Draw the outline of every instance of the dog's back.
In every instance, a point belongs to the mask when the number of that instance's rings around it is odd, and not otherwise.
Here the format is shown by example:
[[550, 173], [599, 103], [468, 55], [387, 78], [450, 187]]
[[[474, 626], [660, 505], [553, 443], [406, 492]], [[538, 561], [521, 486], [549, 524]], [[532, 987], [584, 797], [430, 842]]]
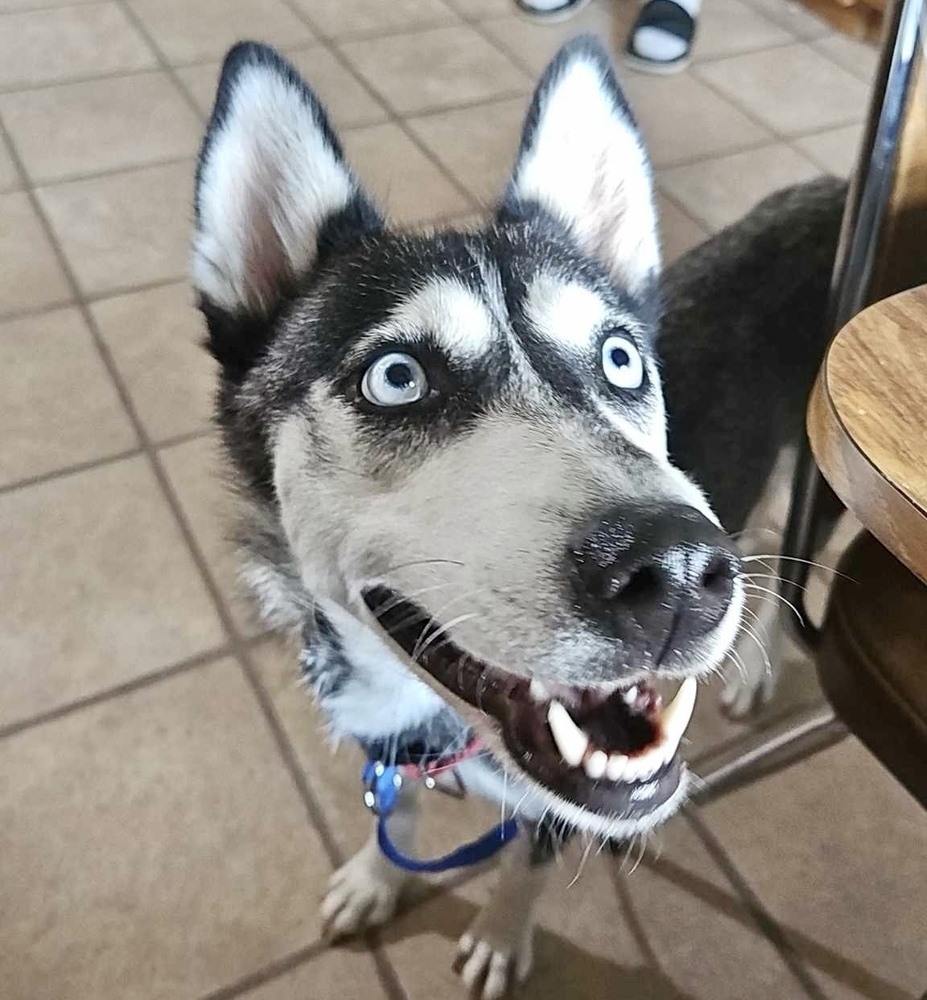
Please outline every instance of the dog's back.
[[720, 519], [728, 530], [739, 530], [760, 496], [781, 448], [800, 435], [808, 396], [828, 342], [827, 299], [846, 192], [845, 182], [826, 177], [772, 194], [742, 219], [680, 259], [664, 276], [665, 310], [660, 340], [671, 455], [707, 492]]

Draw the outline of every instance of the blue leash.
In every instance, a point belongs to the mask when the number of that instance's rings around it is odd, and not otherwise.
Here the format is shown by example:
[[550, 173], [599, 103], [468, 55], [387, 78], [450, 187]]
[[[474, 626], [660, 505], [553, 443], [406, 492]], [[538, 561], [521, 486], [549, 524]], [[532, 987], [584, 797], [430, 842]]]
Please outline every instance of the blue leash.
[[479, 838], [463, 845], [445, 856], [431, 860], [422, 860], [410, 857], [399, 850], [390, 838], [387, 827], [387, 821], [397, 802], [403, 779], [401, 767], [389, 766], [379, 761], [369, 761], [363, 770], [364, 797], [365, 804], [378, 816], [377, 837], [380, 850], [395, 866], [407, 871], [417, 873], [440, 873], [451, 869], [472, 866], [492, 857], [517, 835], [518, 829], [515, 819], [506, 819]]

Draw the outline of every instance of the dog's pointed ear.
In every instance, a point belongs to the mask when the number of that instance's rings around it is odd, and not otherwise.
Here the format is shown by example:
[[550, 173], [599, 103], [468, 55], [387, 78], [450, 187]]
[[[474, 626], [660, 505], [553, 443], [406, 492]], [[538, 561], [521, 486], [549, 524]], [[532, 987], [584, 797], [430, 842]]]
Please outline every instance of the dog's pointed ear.
[[550, 214], [566, 226], [582, 249], [605, 265], [617, 281], [636, 294], [646, 290], [656, 280], [661, 262], [651, 171], [639, 129], [619, 87], [608, 55], [594, 37], [580, 37], [566, 44], [549, 65], [536, 90], [526, 121], [514, 171], [499, 214], [522, 218], [539, 209]]
[[196, 179], [192, 278], [207, 313], [252, 320], [270, 313], [298, 277], [306, 272], [329, 243], [378, 227], [381, 221], [348, 167], [321, 105], [294, 68], [273, 50], [257, 43], [240, 43], [228, 53], [221, 72], [215, 105], [200, 155]]

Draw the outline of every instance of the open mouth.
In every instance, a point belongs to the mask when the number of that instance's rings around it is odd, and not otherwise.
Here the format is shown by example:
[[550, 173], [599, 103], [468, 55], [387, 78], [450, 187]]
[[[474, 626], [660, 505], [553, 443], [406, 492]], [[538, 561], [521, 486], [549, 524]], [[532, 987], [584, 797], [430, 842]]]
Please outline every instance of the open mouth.
[[640, 818], [658, 809], [678, 791], [685, 770], [677, 751], [694, 710], [697, 683], [693, 677], [687, 678], [667, 705], [648, 684], [638, 681], [632, 685], [588, 688], [530, 680], [475, 658], [451, 642], [425, 610], [385, 587], [373, 587], [364, 593], [364, 602], [386, 632], [435, 680], [473, 707], [495, 719], [510, 756], [527, 775], [566, 800], [597, 813], [624, 818]]

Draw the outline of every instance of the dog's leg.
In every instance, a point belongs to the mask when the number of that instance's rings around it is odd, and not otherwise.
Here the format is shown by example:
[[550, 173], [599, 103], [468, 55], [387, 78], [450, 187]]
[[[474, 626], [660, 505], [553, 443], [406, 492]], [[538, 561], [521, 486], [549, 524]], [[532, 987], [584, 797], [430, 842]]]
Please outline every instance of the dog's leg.
[[533, 963], [534, 910], [546, 880], [549, 862], [553, 854], [550, 831], [544, 826], [529, 834], [523, 834], [510, 846], [503, 858], [499, 880], [491, 898], [459, 941], [457, 967], [471, 994], [481, 1000], [499, 1000], [513, 984], [526, 980]]
[[[744, 719], [758, 712], [773, 698], [778, 682], [784, 650], [784, 633], [783, 606], [778, 598], [770, 595], [761, 599], [748, 600], [743, 621], [747, 630], [742, 636], [736, 647], [736, 661], [727, 671], [720, 699], [722, 707], [731, 718]], [[773, 580], [768, 589], [775, 590], [776, 584]], [[767, 565], [773, 567], [778, 564], [770, 560]]]
[[[392, 916], [408, 874], [391, 863], [380, 851], [375, 829], [365, 845], [331, 877], [321, 909], [325, 936], [336, 939], [385, 923]], [[389, 818], [389, 834], [396, 846], [402, 853], [414, 853], [419, 807], [419, 781], [406, 781], [400, 790], [396, 804]]]
[[720, 698], [722, 707], [731, 718], [743, 719], [760, 710], [773, 697], [778, 681], [784, 649], [783, 605], [777, 594], [778, 556], [783, 528], [787, 515], [795, 458], [793, 448], [784, 448], [761, 496], [750, 516], [738, 547], [746, 561], [746, 583], [753, 577], [754, 587], [747, 586], [748, 598], [742, 621], [743, 629], [725, 675], [725, 685]]

